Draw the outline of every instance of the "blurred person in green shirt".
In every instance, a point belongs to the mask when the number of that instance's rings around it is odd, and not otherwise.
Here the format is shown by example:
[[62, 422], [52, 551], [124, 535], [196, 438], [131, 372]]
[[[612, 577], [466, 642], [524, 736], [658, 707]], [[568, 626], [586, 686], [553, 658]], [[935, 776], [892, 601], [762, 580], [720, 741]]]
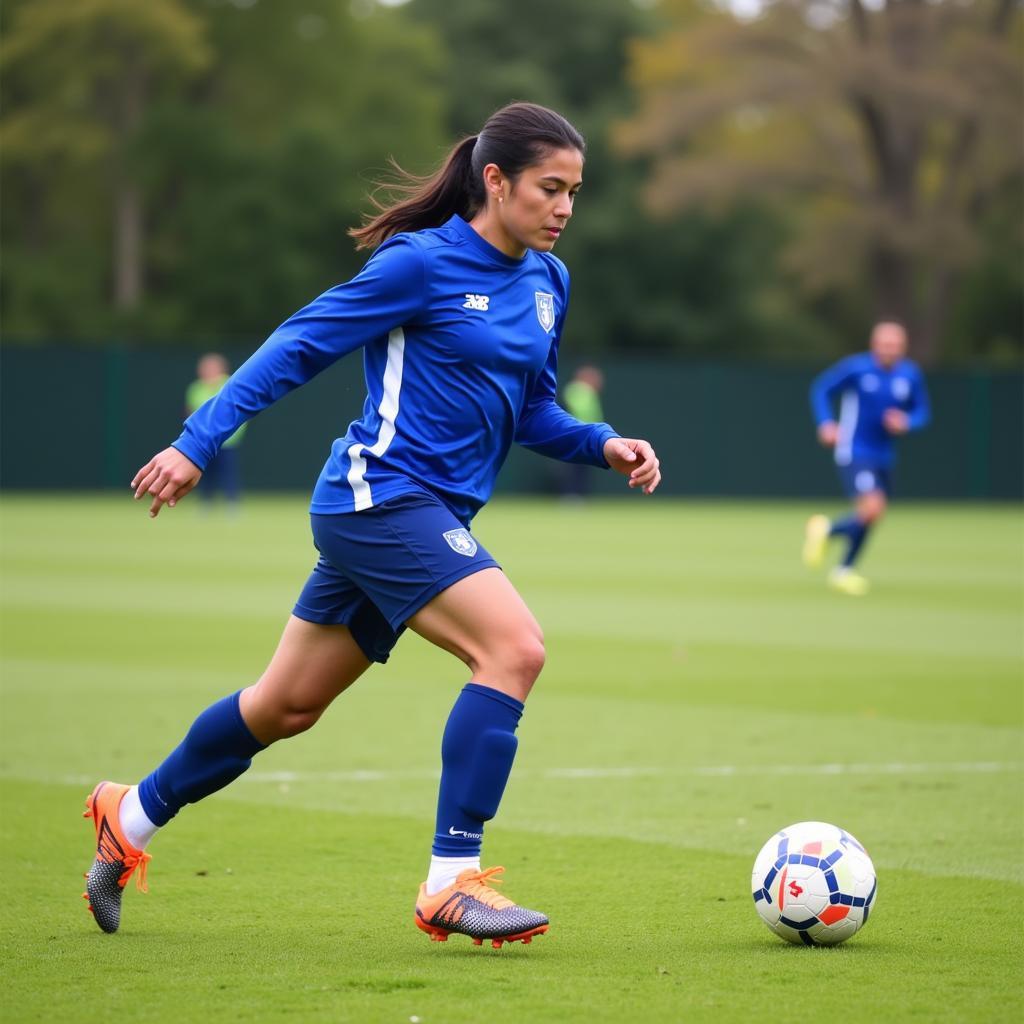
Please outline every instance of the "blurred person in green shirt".
[[[562, 404], [571, 415], [583, 422], [603, 422], [603, 413], [600, 394], [604, 384], [603, 372], [592, 364], [579, 367], [563, 391]], [[563, 481], [563, 493], [567, 498], [582, 499], [590, 493], [592, 478], [589, 466], [582, 464], [566, 463]]]
[[[241, 487], [238, 449], [248, 426], [244, 423], [221, 447], [218, 453], [207, 467], [198, 488], [198, 493], [205, 503], [211, 504], [219, 489], [232, 507], [237, 507], [241, 496]], [[229, 366], [224, 356], [218, 353], [207, 353], [200, 358], [197, 365], [197, 378], [187, 387], [185, 399], [187, 417], [218, 394], [229, 378]]]

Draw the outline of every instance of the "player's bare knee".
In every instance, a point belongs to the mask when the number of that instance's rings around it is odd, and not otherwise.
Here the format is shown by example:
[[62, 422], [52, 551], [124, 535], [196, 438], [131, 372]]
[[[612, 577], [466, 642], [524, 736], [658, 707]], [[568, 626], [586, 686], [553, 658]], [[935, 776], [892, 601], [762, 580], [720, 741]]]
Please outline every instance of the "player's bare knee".
[[884, 495], [872, 493], [863, 495], [857, 503], [857, 518], [865, 525], [870, 526], [877, 522], [882, 516], [885, 510], [886, 502]]
[[326, 710], [326, 706], [275, 702], [269, 705], [264, 704], [254, 716], [259, 724], [261, 737], [270, 737], [274, 741], [293, 737], [312, 728]]
[[542, 635], [533, 635], [524, 654], [524, 667], [532, 676], [532, 680], [536, 680], [543, 669], [546, 662], [546, 649]]
[[522, 700], [527, 696], [544, 665], [546, 655], [543, 640], [530, 631], [494, 644], [469, 661], [476, 679]]
[[504, 660], [506, 671], [513, 681], [523, 688], [524, 695], [529, 692], [544, 666], [547, 653], [542, 639], [531, 632], [520, 635], [505, 653]]
[[329, 703], [316, 700], [297, 699], [293, 696], [272, 692], [262, 681], [244, 692], [241, 706], [246, 723], [258, 738], [266, 743], [292, 737], [308, 730], [319, 720]]
[[866, 523], [873, 524], [878, 522], [884, 515], [886, 505], [884, 499], [878, 499], [877, 498], [869, 501], [866, 505], [864, 518]]
[[323, 714], [324, 708], [315, 708], [303, 709], [287, 708], [282, 711], [278, 718], [278, 727], [280, 731], [280, 738], [289, 738], [300, 734], [312, 728]]

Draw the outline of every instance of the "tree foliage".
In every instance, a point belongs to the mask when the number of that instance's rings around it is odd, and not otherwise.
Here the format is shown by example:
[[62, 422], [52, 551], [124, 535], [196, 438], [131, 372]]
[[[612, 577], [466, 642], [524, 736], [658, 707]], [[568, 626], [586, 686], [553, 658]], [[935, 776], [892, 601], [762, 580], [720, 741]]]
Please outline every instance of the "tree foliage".
[[398, 6], [364, 0], [8, 0], [0, 9], [0, 153], [3, 248], [0, 287], [7, 338], [252, 343], [320, 290], [355, 273], [363, 259], [344, 232], [367, 210], [366, 196], [392, 156], [414, 173], [433, 169], [456, 137], [476, 130], [494, 109], [516, 98], [544, 103], [564, 112], [588, 137], [588, 156], [576, 215], [558, 250], [574, 275], [566, 358], [605, 350], [825, 358], [862, 341], [869, 316], [881, 307], [908, 315], [920, 337], [940, 337], [951, 358], [1021, 351], [1019, 83], [1009, 36], [1019, 41], [1021, 18], [1007, 0], [876, 0], [778, 0], [748, 24], [701, 0], [412, 0]]
[[[213, 0], [23, 0], [5, 5], [3, 70], [6, 101], [3, 119], [5, 262], [2, 278], [7, 332], [28, 335], [160, 337], [262, 335], [320, 289], [352, 273], [359, 266], [344, 231], [356, 221], [368, 169], [383, 166], [397, 139], [414, 160], [436, 152], [442, 138], [437, 46], [428, 32], [403, 24], [399, 13], [380, 9], [361, 19], [333, 0], [309, 0], [301, 5]], [[135, 210], [137, 245], [118, 243], [126, 204]]]
[[[1020, 12], [1013, 0], [883, 0], [869, 9], [861, 0], [776, 0], [752, 23], [724, 13], [694, 25], [691, 4], [673, 0], [663, 6], [672, 27], [656, 38], [636, 43], [630, 75], [641, 101], [639, 112], [622, 126], [618, 140], [626, 151], [652, 157], [654, 167], [646, 188], [650, 208], [664, 212], [771, 196], [787, 209], [798, 225], [785, 257], [807, 292], [852, 291], [865, 284], [872, 315], [898, 316], [910, 325], [918, 352], [927, 362], [936, 359], [959, 288], [979, 265], [994, 237], [986, 228], [986, 215], [1013, 202], [1021, 190]], [[1004, 253], [1020, 263], [1019, 235]]]
[[[527, 99], [554, 107], [571, 119], [587, 137], [588, 153], [576, 214], [557, 251], [570, 267], [573, 291], [566, 349], [569, 360], [577, 350], [705, 354], [753, 353], [799, 355], [816, 349], [835, 349], [840, 339], [791, 299], [792, 292], [774, 268], [783, 229], [774, 214], [748, 205], [717, 215], [691, 210], [673, 213], [645, 209], [640, 198], [648, 160], [623, 157], [612, 148], [612, 127], [633, 110], [633, 95], [626, 82], [631, 46], [639, 39], [657, 39], [662, 17], [650, 3], [614, 0], [518, 0], [512, 17], [507, 0], [478, 0], [458, 5], [446, 0], [410, 0], [408, 14], [434, 29], [452, 59], [444, 64], [444, 86], [449, 99], [449, 127], [453, 137], [476, 131], [493, 110], [512, 100]], [[695, 24], [708, 16], [702, 9], [692, 9]]]
[[2, 127], [6, 198], [4, 215], [14, 217], [15, 231], [26, 244], [15, 249], [5, 288], [10, 323], [47, 315], [47, 307], [57, 296], [47, 294], [58, 266], [82, 288], [78, 298], [97, 284], [95, 253], [92, 281], [83, 280], [74, 267], [104, 235], [111, 251], [112, 305], [117, 310], [131, 309], [141, 301], [143, 232], [137, 142], [151, 105], [201, 71], [209, 61], [201, 23], [174, 0], [160, 0], [140, 5], [127, 0], [40, 0], [7, 5], [13, 28], [5, 29], [2, 50], [6, 110]]

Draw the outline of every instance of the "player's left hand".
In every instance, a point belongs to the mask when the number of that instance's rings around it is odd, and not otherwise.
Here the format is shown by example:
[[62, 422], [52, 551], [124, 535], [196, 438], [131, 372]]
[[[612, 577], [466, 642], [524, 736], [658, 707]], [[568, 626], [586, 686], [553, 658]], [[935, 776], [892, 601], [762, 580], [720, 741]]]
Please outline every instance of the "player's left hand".
[[629, 478], [628, 485], [632, 488], [641, 487], [644, 494], [652, 494], [661, 481], [660, 464], [651, 445], [646, 440], [617, 437], [608, 439], [604, 446], [603, 454], [610, 467]]
[[891, 434], [902, 434], [907, 432], [909, 428], [909, 423], [907, 414], [902, 410], [895, 408], [887, 408], [883, 414], [883, 423], [886, 430]]

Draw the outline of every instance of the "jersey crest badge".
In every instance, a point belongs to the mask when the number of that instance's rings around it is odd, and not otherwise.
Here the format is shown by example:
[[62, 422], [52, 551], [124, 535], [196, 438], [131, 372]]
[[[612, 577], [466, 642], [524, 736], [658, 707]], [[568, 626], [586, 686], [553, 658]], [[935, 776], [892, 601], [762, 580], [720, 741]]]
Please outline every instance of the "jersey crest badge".
[[903, 377], [895, 377], [891, 383], [892, 394], [897, 401], [905, 401], [909, 398], [911, 389], [909, 380]]
[[553, 328], [555, 321], [555, 315], [553, 295], [549, 293], [538, 292], [535, 292], [536, 310], [538, 319], [540, 324], [545, 331], [549, 331]]
[[443, 533], [443, 537], [450, 547], [457, 553], [467, 557], [471, 557], [475, 555], [478, 549], [477, 543], [465, 528], [460, 528]]

